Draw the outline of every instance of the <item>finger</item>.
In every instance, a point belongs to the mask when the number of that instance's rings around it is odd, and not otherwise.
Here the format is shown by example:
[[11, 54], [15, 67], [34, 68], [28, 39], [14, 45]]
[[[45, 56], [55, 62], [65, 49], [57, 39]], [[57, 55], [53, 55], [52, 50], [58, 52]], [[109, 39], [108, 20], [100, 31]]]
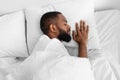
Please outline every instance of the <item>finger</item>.
[[86, 31], [86, 24], [84, 20], [83, 23], [83, 31]]
[[76, 27], [76, 31], [78, 35], [79, 33], [79, 27], [77, 22], [75, 25]]
[[81, 19], [80, 24], [80, 31], [83, 31], [83, 21]]
[[86, 30], [87, 34], [89, 31], [89, 26], [87, 25]]
[[74, 40], [76, 39], [76, 35], [75, 31], [72, 31], [72, 35]]

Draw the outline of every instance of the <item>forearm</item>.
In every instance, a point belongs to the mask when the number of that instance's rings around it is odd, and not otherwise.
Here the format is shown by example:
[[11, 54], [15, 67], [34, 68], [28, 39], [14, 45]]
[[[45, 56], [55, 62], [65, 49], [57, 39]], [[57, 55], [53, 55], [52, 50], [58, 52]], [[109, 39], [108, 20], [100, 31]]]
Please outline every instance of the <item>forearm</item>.
[[87, 58], [88, 57], [87, 54], [87, 48], [86, 44], [80, 44], [78, 48], [78, 57], [83, 57]]

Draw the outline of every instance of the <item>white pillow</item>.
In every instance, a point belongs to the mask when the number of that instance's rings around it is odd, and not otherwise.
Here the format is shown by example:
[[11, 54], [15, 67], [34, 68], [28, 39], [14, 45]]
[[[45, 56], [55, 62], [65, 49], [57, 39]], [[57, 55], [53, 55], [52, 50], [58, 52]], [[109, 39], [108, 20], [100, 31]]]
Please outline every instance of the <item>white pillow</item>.
[[28, 55], [26, 44], [25, 31], [25, 20], [24, 13], [23, 11], [20, 11], [16, 12], [4, 15], [0, 17], [0, 57], [27, 57]]
[[[88, 49], [94, 49], [92, 48], [96, 49], [100, 48], [99, 43], [98, 37], [97, 36], [96, 31], [94, 27], [96, 24], [95, 25], [94, 14], [93, 1], [91, 0], [87, 1], [89, 0], [81, 0], [81, 3], [77, 3], [69, 0], [58, 0], [54, 1], [51, 1], [50, 6], [49, 6], [42, 8], [36, 9], [38, 8], [34, 9], [26, 9], [27, 25], [27, 30], [28, 28], [27, 34], [28, 46], [31, 54], [31, 52], [36, 42], [43, 33], [41, 32], [40, 27], [40, 19], [43, 14], [50, 11], [58, 11], [62, 12], [65, 17], [67, 18], [68, 22], [70, 25], [73, 31], [75, 26], [75, 22], [79, 22], [81, 19], [86, 21], [90, 26], [90, 31], [89, 38]], [[65, 46], [77, 47], [77, 44], [72, 40], [69, 44], [65, 43]]]

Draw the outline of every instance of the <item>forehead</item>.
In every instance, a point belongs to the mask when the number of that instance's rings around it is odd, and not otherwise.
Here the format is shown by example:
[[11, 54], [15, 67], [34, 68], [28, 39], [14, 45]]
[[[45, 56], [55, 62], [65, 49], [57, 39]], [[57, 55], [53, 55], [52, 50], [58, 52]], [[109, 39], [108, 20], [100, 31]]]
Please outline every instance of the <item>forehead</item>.
[[67, 22], [67, 21], [64, 15], [60, 14], [59, 13], [58, 18], [60, 21], [64, 21]]

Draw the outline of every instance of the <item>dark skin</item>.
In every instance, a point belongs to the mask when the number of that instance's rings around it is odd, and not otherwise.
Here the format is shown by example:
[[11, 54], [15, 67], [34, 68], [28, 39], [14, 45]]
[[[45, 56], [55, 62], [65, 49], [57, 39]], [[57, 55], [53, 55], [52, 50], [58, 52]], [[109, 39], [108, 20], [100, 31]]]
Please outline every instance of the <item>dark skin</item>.
[[[88, 25], [86, 25], [85, 21], [81, 20], [80, 23], [80, 25], [77, 24], [79, 23], [75, 23], [76, 30], [74, 31], [72, 31], [72, 35], [73, 39], [77, 42], [79, 47], [78, 48], [78, 52], [79, 52], [78, 56], [80, 57], [87, 58], [87, 48], [88, 34], [89, 30]], [[56, 37], [60, 34], [59, 29], [59, 28], [63, 30], [70, 35], [70, 27], [67, 23], [67, 21], [65, 17], [61, 14], [60, 15], [59, 13], [58, 18], [55, 24], [51, 24], [50, 27], [50, 29], [48, 35], [51, 39], [54, 38], [58, 38]]]

